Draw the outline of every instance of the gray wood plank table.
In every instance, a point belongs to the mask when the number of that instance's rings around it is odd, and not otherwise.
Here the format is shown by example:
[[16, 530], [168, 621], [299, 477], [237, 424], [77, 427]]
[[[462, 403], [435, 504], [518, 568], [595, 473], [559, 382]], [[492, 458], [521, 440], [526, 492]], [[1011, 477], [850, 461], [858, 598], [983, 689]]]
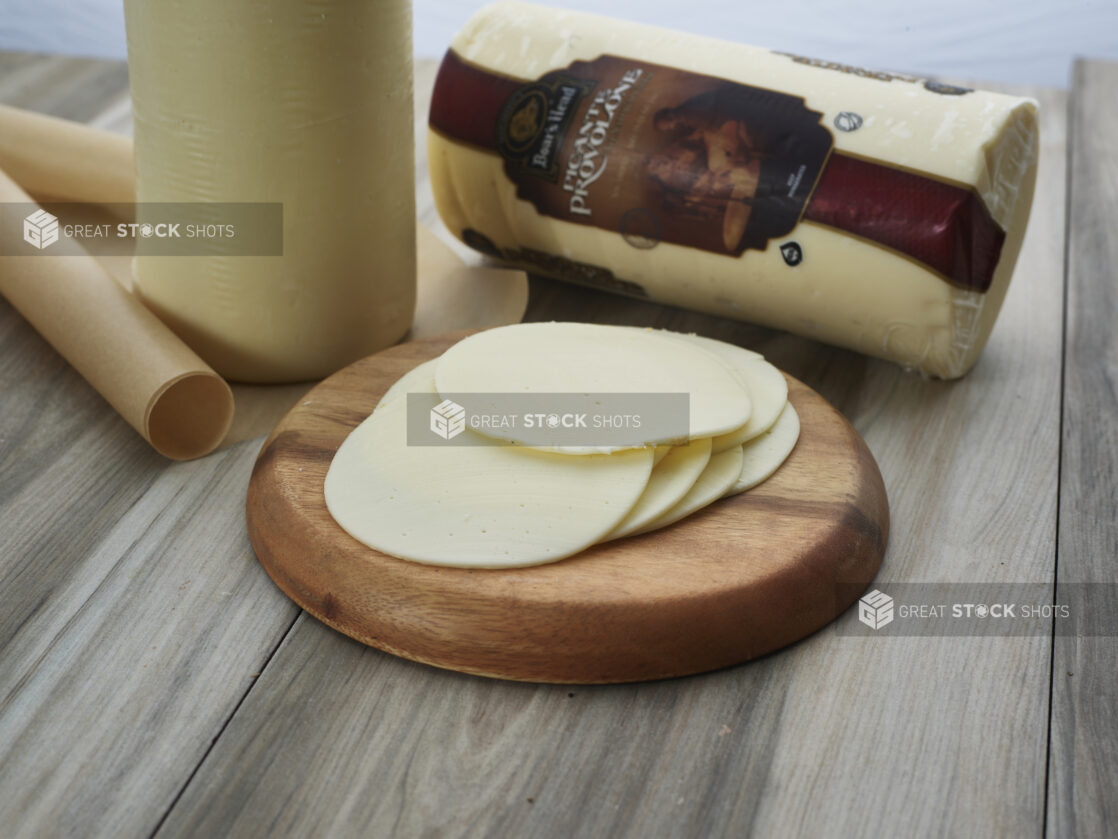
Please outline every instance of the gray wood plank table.
[[[170, 463], [157, 456], [5, 302], [0, 306], [0, 834], [16, 836], [680, 836], [1118, 836], [1118, 643], [1113, 636], [1044, 634], [862, 638], [828, 628], [779, 653], [720, 672], [664, 682], [591, 688], [508, 683], [445, 672], [366, 648], [310, 619], [276, 590], [254, 558], [243, 524], [244, 491], [261, 437], [244, 440], [196, 462]], [[1042, 160], [1037, 197], [1024, 253], [994, 336], [977, 368], [961, 382], [927, 381], [891, 365], [772, 331], [534, 279], [527, 318], [646, 324], [707, 334], [753, 347], [830, 399], [860, 430], [879, 462], [891, 499], [894, 531], [878, 586], [915, 582], [1026, 583], [1118, 583], [1118, 348], [1116, 116], [1112, 104], [1118, 65], [1087, 62], [1078, 66], [1073, 91], [1017, 88], [1042, 102]], [[123, 131], [130, 131], [126, 68], [121, 63], [0, 53], [0, 101]], [[421, 219], [436, 226], [420, 134], [418, 189]], [[417, 67], [417, 125], [421, 125], [435, 65]]]

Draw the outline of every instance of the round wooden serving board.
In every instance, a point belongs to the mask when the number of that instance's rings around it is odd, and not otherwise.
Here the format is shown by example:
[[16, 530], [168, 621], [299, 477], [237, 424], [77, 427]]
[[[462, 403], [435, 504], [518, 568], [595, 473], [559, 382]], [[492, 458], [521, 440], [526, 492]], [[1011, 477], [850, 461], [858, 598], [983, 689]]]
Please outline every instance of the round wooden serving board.
[[848, 607], [875, 575], [886, 548], [889, 520], [887, 498], [877, 465], [862, 439], [841, 414], [811, 389], [789, 376], [789, 394], [803, 427], [795, 451], [772, 478], [749, 492], [723, 500], [666, 529], [605, 544], [553, 564], [510, 570], [463, 569], [422, 565], [384, 555], [354, 540], [335, 523], [324, 504], [323, 481], [335, 452], [348, 433], [369, 415], [385, 390], [407, 370], [438, 355], [468, 332], [402, 344], [353, 364], [320, 383], [277, 425], [259, 453], [247, 495], [247, 525], [253, 548], [270, 576], [288, 596], [322, 622], [364, 643], [413, 660], [473, 674], [538, 682], [599, 683], [647, 680], [698, 673], [746, 661], [796, 641], [827, 624]]

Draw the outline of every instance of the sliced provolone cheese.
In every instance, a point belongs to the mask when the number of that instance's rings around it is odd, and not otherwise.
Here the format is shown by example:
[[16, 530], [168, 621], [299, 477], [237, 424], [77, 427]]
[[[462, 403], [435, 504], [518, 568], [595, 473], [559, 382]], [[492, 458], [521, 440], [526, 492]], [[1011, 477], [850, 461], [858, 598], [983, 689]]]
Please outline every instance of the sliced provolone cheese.
[[711, 438], [701, 438], [684, 446], [672, 447], [666, 457], [654, 467], [646, 488], [631, 511], [606, 538], [613, 539], [624, 537], [639, 530], [675, 505], [692, 487], [704, 471], [711, 457]]
[[[621, 327], [552, 323], [494, 329], [463, 340], [438, 359], [420, 364], [391, 385], [372, 414], [345, 439], [330, 466], [323, 488], [328, 509], [343, 530], [370, 547], [399, 558], [423, 563], [476, 568], [511, 568], [557, 561], [593, 544], [665, 527], [724, 497], [757, 485], [777, 470], [797, 443], [800, 425], [781, 373], [751, 351], [698, 336]], [[686, 392], [699, 398], [692, 405], [692, 421], [711, 425], [755, 404], [758, 410], [719, 437], [724, 443], [759, 427], [763, 429], [749, 441], [715, 453], [711, 436], [678, 446], [652, 444], [605, 454], [540, 450], [480, 436], [472, 425], [444, 443], [424, 445], [408, 439], [408, 395], [499, 393]]]
[[536, 451], [508, 445], [407, 445], [405, 398], [385, 403], [349, 435], [339, 449], [326, 476], [324, 488], [327, 507], [338, 524], [358, 541], [393, 556], [422, 563], [465, 567], [502, 568], [549, 563], [571, 555], [602, 539], [629, 512], [644, 490], [652, 469], [653, 449], [634, 449], [609, 455], [573, 456]]
[[392, 384], [382, 397], [377, 406], [378, 408], [400, 396], [409, 393], [418, 393], [431, 394], [435, 393], [434, 374], [437, 359], [433, 359], [419, 365]]
[[671, 333], [676, 339], [694, 343], [719, 356], [732, 366], [750, 395], [752, 409], [749, 421], [738, 429], [713, 439], [713, 453], [717, 454], [754, 438], [766, 431], [776, 422], [787, 402], [787, 382], [778, 368], [764, 360], [760, 354], [725, 342], [693, 334]]
[[643, 533], [664, 527], [692, 514], [721, 498], [740, 476], [743, 457], [742, 448], [739, 446], [711, 457], [707, 465], [693, 486], [675, 505], [634, 532]]
[[[738, 429], [748, 421], [751, 413], [750, 398], [735, 372], [723, 359], [700, 347], [646, 331], [592, 324], [554, 322], [521, 324], [494, 329], [472, 335], [445, 351], [436, 368], [436, 383], [439, 394], [581, 393], [624, 394], [628, 393], [689, 394], [690, 419], [687, 437], [693, 438], [710, 437]], [[519, 443], [527, 442], [517, 437], [522, 428], [486, 428], [486, 434]], [[666, 439], [645, 439], [642, 443], [649, 446], [673, 441]]]
[[768, 479], [784, 462], [795, 446], [799, 436], [800, 427], [798, 415], [792, 405], [788, 403], [772, 428], [760, 436], [742, 446], [743, 458], [740, 474], [726, 495], [737, 494], [753, 487]]

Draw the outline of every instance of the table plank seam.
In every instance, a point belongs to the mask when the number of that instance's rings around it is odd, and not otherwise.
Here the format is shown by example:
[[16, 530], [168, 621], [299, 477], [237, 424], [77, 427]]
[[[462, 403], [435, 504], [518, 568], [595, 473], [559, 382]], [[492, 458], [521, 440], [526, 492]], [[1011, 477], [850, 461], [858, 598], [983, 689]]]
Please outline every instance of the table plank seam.
[[[1059, 575], [1062, 479], [1064, 458], [1064, 434], [1066, 403], [1066, 386], [1068, 355], [1069, 261], [1073, 211], [1072, 200], [1073, 181], [1071, 177], [1075, 127], [1073, 116], [1076, 103], [1074, 87], [1067, 101], [1067, 128], [1065, 164], [1063, 284], [1061, 323], [1061, 358], [1059, 383], [1058, 436], [1056, 466], [1056, 501], [1052, 583], [1052, 604], [1056, 605], [1059, 588]], [[1052, 616], [1049, 643], [1049, 685], [1042, 814], [1041, 837], [1049, 836], [1049, 797], [1053, 740], [1053, 713], [1056, 671], [1056, 614]]]
[[277, 653], [291, 633], [305, 611], [299, 610], [268, 654], [258, 674], [235, 704], [211, 741], [166, 807], [149, 835], [149, 839], [158, 835], [164, 824], [202, 767], [236, 715], [259, 681], [259, 677], [267, 670]]

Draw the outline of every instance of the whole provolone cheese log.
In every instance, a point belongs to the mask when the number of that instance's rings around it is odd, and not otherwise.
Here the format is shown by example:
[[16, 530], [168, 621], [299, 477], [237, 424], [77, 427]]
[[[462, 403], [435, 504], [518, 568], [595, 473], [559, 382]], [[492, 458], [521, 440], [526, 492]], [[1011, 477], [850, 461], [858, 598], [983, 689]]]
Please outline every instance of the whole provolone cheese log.
[[439, 211], [450, 229], [471, 246], [542, 273], [635, 296], [759, 323], [892, 360], [936, 376], [955, 378], [970, 369], [987, 341], [1010, 280], [1031, 206], [1038, 147], [1034, 101], [875, 72], [579, 13], [504, 1], [482, 9], [455, 38], [439, 72], [432, 102], [428, 153], [431, 179]]
[[135, 135], [138, 217], [143, 222], [146, 202], [283, 202], [283, 256], [260, 256], [220, 255], [137, 258], [136, 286], [147, 304], [225, 377], [252, 382], [317, 378], [397, 341], [411, 325], [415, 300], [415, 239], [411, 13], [409, 0], [288, 0], [164, 0], [125, 0]]

